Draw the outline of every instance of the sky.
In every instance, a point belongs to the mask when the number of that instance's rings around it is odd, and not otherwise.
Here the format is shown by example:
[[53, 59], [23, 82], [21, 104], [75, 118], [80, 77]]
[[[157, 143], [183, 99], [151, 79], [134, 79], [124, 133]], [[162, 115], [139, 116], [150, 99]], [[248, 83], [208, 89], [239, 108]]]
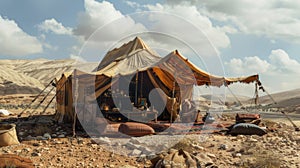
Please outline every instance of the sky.
[[[98, 0], [84, 0], [80, 1], [66, 0], [25, 0], [21, 1], [13, 0], [0, 0], [0, 59], [36, 59], [40, 58], [51, 59], [76, 59], [86, 61], [100, 61], [107, 51], [131, 40], [136, 36], [140, 36], [150, 47], [158, 52], [162, 57], [176, 49], [195, 64], [201, 68], [213, 74], [230, 77], [245, 76], [256, 74], [260, 74], [260, 79], [265, 88], [271, 93], [299, 88], [300, 78], [300, 59], [299, 55], [300, 49], [300, 1], [286, 0], [266, 0], [262, 1], [238, 0], [191, 0], [187, 1], [177, 0], [154, 1], [142, 0], [137, 1], [121, 0], [102, 1]], [[238, 94], [252, 95], [254, 91], [254, 85], [245, 86], [241, 84], [232, 86], [233, 90]]]

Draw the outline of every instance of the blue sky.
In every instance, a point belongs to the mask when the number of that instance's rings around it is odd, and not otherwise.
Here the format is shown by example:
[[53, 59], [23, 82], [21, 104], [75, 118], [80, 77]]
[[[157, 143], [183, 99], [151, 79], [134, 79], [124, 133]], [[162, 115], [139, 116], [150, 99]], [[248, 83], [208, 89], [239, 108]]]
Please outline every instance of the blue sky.
[[[34, 59], [38, 58], [57, 59], [75, 58], [75, 59], [99, 61], [108, 50], [117, 43], [125, 42], [132, 39], [136, 34], [144, 33], [145, 42], [151, 47], [158, 50], [164, 50], [163, 55], [175, 49], [179, 49], [182, 54], [192, 60], [195, 64], [212, 73], [228, 76], [243, 76], [259, 73], [264, 86], [271, 92], [275, 92], [292, 89], [299, 88], [300, 76], [300, 59], [299, 55], [300, 47], [300, 2], [289, 0], [277, 0], [254, 2], [243, 0], [217, 1], [203, 0], [184, 1], [178, 0], [154, 1], [143, 0], [137, 1], [124, 0], [120, 1], [115, 0], [110, 1], [84, 0], [80, 1], [66, 0], [26, 0], [22, 1], [12, 0], [1, 0], [0, 5], [0, 59]], [[159, 32], [161, 36], [154, 35], [148, 32]], [[93, 47], [98, 49], [88, 54]], [[237, 85], [236, 90], [241, 90]], [[191, 48], [198, 53], [192, 52]], [[91, 34], [95, 37], [90, 38]]]

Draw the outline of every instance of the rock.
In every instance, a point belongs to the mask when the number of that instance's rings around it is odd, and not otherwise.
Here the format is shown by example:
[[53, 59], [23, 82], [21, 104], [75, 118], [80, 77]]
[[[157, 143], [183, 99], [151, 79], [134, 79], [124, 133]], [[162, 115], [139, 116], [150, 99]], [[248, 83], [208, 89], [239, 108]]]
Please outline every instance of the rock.
[[221, 144], [219, 148], [219, 149], [223, 150], [227, 150], [228, 148], [229, 147], [225, 144]]
[[51, 149], [47, 147], [46, 147], [42, 148], [47, 151]]
[[204, 150], [204, 147], [194, 144], [192, 144], [190, 145], [196, 149], [200, 150]]
[[63, 134], [61, 134], [56, 137], [60, 138], [65, 138], [65, 135]]
[[98, 145], [96, 144], [91, 144], [91, 147], [94, 148], [94, 149], [98, 147]]
[[51, 134], [51, 136], [55, 138], [56, 136], [57, 138], [57, 134]]
[[245, 136], [243, 135], [237, 135], [236, 139], [239, 140], [244, 140], [245, 138]]
[[31, 140], [35, 140], [37, 138], [30, 136], [32, 135], [29, 135], [24, 139], [30, 141]]
[[40, 146], [40, 143], [33, 143], [32, 145], [37, 147]]
[[22, 150], [17, 150], [14, 152], [18, 154], [19, 152], [20, 154]]
[[24, 148], [23, 150], [26, 152], [30, 152], [32, 150], [29, 148]]
[[36, 139], [39, 140], [46, 140], [46, 138], [42, 136], [37, 136]]
[[51, 139], [51, 135], [48, 133], [46, 133], [42, 136], [48, 140]]
[[18, 135], [20, 136], [24, 136], [25, 134], [25, 132], [19, 132]]
[[62, 144], [62, 142], [60, 141], [55, 141], [55, 144]]
[[41, 155], [41, 153], [35, 152], [31, 153], [31, 156], [36, 156], [40, 157]]
[[216, 155], [215, 154], [207, 153], [207, 156], [211, 158], [216, 158]]
[[243, 155], [241, 153], [237, 153], [236, 152], [235, 157], [241, 157]]
[[251, 137], [246, 141], [251, 142], [258, 142], [258, 140]]

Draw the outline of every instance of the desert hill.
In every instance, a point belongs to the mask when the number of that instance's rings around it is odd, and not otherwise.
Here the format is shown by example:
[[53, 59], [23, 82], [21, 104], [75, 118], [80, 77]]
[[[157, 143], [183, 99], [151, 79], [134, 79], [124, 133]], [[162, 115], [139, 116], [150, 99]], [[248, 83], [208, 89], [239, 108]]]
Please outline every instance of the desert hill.
[[260, 97], [259, 102], [261, 104], [268, 104], [271, 106], [269, 107], [278, 108], [283, 108], [287, 111], [289, 112], [293, 112], [300, 113], [300, 89], [294, 89], [292, 90], [287, 91], [271, 94], [271, 95], [276, 102], [276, 104], [274, 103], [273, 102], [269, 96], [264, 96]]
[[79, 68], [81, 70], [90, 71], [96, 67], [98, 63], [82, 63], [72, 59], [58, 60], [37, 59], [35, 60], [0, 60], [0, 95], [15, 94], [31, 94], [38, 93], [47, 84], [53, 79], [57, 77], [60, 77], [63, 72], [71, 71], [75, 68]]
[[[277, 103], [277, 105], [278, 105], [282, 104], [283, 105], [282, 103], [286, 102], [288, 100], [299, 99], [300, 97], [300, 89], [293, 89], [295, 90], [291, 90], [277, 93], [270, 94]], [[267, 96], [263, 96], [259, 98], [259, 102], [262, 104], [273, 104], [273, 102], [270, 98], [270, 97], [266, 95]], [[300, 105], [300, 102], [299, 103]]]

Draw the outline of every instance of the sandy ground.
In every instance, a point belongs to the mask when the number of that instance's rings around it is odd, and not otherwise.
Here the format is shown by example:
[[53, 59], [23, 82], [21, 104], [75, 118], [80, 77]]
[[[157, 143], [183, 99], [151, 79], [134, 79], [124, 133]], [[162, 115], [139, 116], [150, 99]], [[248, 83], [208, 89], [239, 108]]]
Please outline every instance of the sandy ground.
[[[187, 135], [182, 138], [178, 138], [178, 142], [169, 146], [164, 150], [156, 150], [155, 152], [146, 154], [140, 154], [133, 156], [123, 155], [119, 150], [135, 151], [134, 147], [129, 147], [128, 143], [133, 141], [139, 151], [140, 149], [139, 144], [144, 144], [145, 138], [158, 145], [167, 145], [170, 139], [177, 139], [176, 135], [166, 135], [151, 137], [153, 136], [142, 137], [137, 139], [133, 138], [118, 139], [108, 136], [109, 142], [99, 144], [84, 135], [79, 133], [77, 137], [73, 138], [71, 128], [63, 125], [49, 124], [45, 124], [19, 123], [17, 128], [21, 144], [0, 148], [0, 153], [4, 154], [9, 153], [13, 153], [23, 157], [30, 158], [34, 163], [36, 167], [151, 167], [152, 164], [150, 160], [158, 153], [165, 152], [172, 148], [177, 149], [183, 149], [197, 156], [203, 165], [210, 163], [219, 167], [253, 167], [270, 164], [276, 167], [300, 167], [299, 155], [300, 145], [300, 132], [295, 132], [291, 126], [287, 125], [284, 119], [276, 119], [272, 123], [269, 118], [264, 122], [270, 127], [275, 128], [276, 132], [270, 132], [266, 135], [262, 136], [235, 136], [219, 134], [195, 134]], [[62, 133], [65, 137], [60, 138], [52, 136], [49, 140], [38, 139], [46, 132], [57, 133], [57, 136]]]
[[[35, 167], [128, 167], [149, 167], [153, 166], [150, 160], [157, 156], [160, 153], [165, 153], [170, 149], [182, 149], [189, 152], [195, 156], [200, 160], [202, 167], [208, 167], [213, 165], [219, 167], [255, 167], [271, 165], [274, 167], [299, 168], [300, 164], [299, 158], [300, 154], [300, 132], [296, 132], [287, 119], [272, 113], [262, 114], [264, 124], [273, 130], [264, 136], [248, 135], [230, 136], [232, 135], [206, 133], [192, 134], [179, 138], [175, 135], [148, 136], [137, 138], [116, 138], [106, 135], [102, 136], [103, 140], [101, 143], [97, 143], [82, 132], [78, 132], [77, 137], [72, 137], [72, 130], [69, 125], [59, 125], [54, 122], [47, 120], [41, 120], [37, 123], [31, 120], [20, 122], [14, 119], [10, 121], [17, 124], [18, 137], [21, 143], [18, 145], [14, 145], [0, 148], [0, 154], [5, 154], [10, 153], [31, 159], [34, 163]], [[15, 105], [24, 102], [29, 103], [32, 98], [11, 99], [1, 99], [10, 101]], [[10, 110], [14, 115], [7, 118], [13, 118], [23, 110], [23, 108], [14, 106]], [[223, 115], [223, 120], [234, 122], [234, 112], [230, 115]], [[299, 127], [300, 122], [299, 115], [294, 114], [290, 116]], [[45, 116], [55, 113], [54, 104], [45, 112]], [[46, 133], [51, 134], [51, 139], [46, 139], [42, 136]], [[42, 110], [45, 105], [36, 111], [37, 116]], [[28, 109], [26, 116], [34, 109]], [[178, 141], [175, 143], [169, 143], [174, 139]]]

